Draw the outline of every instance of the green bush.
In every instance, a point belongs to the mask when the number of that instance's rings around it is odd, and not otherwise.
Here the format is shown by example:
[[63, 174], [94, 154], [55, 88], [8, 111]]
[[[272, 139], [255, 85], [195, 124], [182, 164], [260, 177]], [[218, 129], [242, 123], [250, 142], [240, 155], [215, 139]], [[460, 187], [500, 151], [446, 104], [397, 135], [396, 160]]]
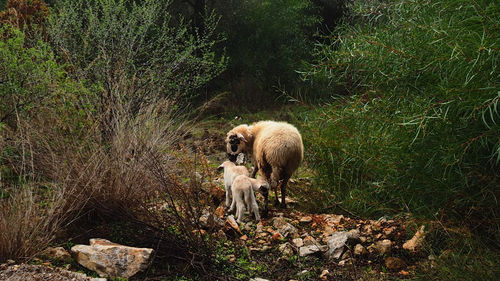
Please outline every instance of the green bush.
[[318, 170], [321, 185], [332, 192], [341, 205], [361, 214], [377, 215], [407, 212], [432, 218], [448, 219], [465, 224], [475, 224], [475, 230], [484, 231], [499, 239], [498, 202], [500, 179], [500, 115], [498, 111], [500, 100], [500, 72], [498, 68], [500, 38], [498, 34], [500, 23], [500, 6], [490, 1], [452, 1], [401, 0], [392, 2], [356, 1], [352, 7], [354, 25], [345, 24], [339, 28], [331, 44], [321, 44], [316, 55], [317, 62], [304, 72], [307, 78], [329, 81], [332, 86], [340, 86], [355, 95], [335, 100], [331, 103], [302, 116], [308, 144], [311, 160]]
[[168, 9], [169, 2], [157, 0], [138, 1], [128, 0], [97, 0], [93, 1], [73, 0], [63, 0], [57, 2], [49, 20], [48, 31], [50, 42], [58, 56], [69, 65], [68, 69], [71, 75], [79, 81], [86, 80], [98, 84], [102, 88], [96, 101], [97, 112], [101, 121], [104, 140], [109, 140], [113, 135], [119, 115], [128, 114], [136, 115], [141, 108], [166, 97], [187, 102], [199, 93], [195, 91], [225, 70], [226, 58], [215, 53], [214, 46], [221, 38], [214, 32], [218, 19], [213, 13], [206, 20], [205, 31], [202, 35], [190, 33], [186, 24], [181, 20], [174, 24]]
[[65, 118], [75, 118], [74, 114], [85, 109], [91, 110], [91, 105], [83, 100], [91, 94], [82, 85], [74, 82], [67, 77], [64, 67], [56, 63], [54, 56], [49, 46], [41, 41], [33, 48], [25, 48], [25, 36], [21, 31], [5, 26], [0, 29], [0, 34], [8, 34], [7, 38], [0, 41], [0, 123], [7, 123], [13, 126], [16, 118], [33, 116], [42, 107], [49, 107], [55, 110]]
[[310, 58], [310, 51], [313, 47], [315, 30], [319, 23], [318, 9], [310, 0], [250, 1], [242, 1], [242, 2], [232, 6], [233, 10], [226, 12], [227, 16], [222, 18], [222, 27], [227, 29], [228, 36], [227, 49], [231, 59], [230, 68], [233, 75], [251, 77], [256, 80], [259, 85], [267, 90], [281, 82], [289, 84], [298, 81], [298, 76], [295, 71], [303, 61]]

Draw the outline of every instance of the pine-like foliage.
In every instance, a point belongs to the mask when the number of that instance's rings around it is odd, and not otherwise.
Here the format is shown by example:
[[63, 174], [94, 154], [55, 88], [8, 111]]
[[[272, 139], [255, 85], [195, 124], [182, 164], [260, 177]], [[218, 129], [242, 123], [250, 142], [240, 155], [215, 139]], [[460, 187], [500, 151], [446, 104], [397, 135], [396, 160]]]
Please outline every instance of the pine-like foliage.
[[474, 225], [474, 229], [489, 232], [498, 242], [498, 203], [500, 176], [500, 74], [498, 66], [500, 55], [500, 6], [497, 1], [463, 0], [436, 1], [424, 0], [400, 0], [396, 1], [355, 1], [352, 7], [352, 24], [345, 24], [337, 30], [331, 44], [320, 45], [316, 57], [317, 61], [303, 74], [312, 81], [328, 81], [330, 85], [341, 86], [353, 94], [348, 98], [337, 99], [331, 104], [318, 109], [316, 113], [303, 116], [308, 122], [304, 123], [312, 159], [320, 174], [322, 186], [333, 193], [337, 202], [360, 213], [379, 214], [406, 212], [438, 218], [455, 218]]

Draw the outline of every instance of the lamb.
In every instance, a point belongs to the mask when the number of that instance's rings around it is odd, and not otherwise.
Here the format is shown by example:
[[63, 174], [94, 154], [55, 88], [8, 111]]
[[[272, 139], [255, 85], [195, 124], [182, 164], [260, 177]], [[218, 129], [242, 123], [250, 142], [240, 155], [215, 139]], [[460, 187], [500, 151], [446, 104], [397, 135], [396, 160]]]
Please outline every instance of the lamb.
[[238, 166], [234, 163], [230, 161], [224, 161], [218, 168], [219, 171], [223, 169], [224, 171], [224, 182], [226, 193], [225, 205], [228, 207], [230, 206], [230, 199], [232, 195], [232, 189], [231, 187], [233, 182], [236, 177], [240, 175], [249, 176], [249, 172], [245, 166]]
[[[275, 204], [279, 205], [277, 190], [279, 184], [281, 191], [281, 207], [286, 209], [286, 185], [291, 176], [298, 168], [303, 159], [303, 147], [302, 138], [298, 130], [292, 125], [285, 122], [265, 121], [260, 121], [249, 126], [245, 124], [236, 127], [229, 131], [225, 140], [226, 144], [227, 154], [229, 160], [234, 162], [240, 153], [245, 153], [252, 156], [252, 161], [254, 168], [252, 175], [252, 179], [259, 170], [275, 191]], [[265, 206], [264, 212], [267, 213], [268, 198], [265, 196]]]
[[232, 203], [229, 212], [231, 212], [236, 208], [236, 217], [238, 223], [242, 222], [243, 215], [245, 210], [245, 202], [246, 204], [250, 215], [254, 213], [256, 221], [260, 221], [260, 216], [257, 201], [256, 202], [254, 191], [263, 193], [266, 198], [269, 189], [269, 185], [265, 180], [251, 178], [247, 176], [243, 175], [238, 175], [234, 180], [231, 187], [232, 191]]

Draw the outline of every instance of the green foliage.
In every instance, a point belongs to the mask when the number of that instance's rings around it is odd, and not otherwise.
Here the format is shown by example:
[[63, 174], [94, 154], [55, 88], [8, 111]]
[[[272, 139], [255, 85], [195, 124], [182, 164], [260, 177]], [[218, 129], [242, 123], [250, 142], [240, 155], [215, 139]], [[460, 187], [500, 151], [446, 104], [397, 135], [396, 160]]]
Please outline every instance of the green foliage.
[[[114, 100], [128, 102], [134, 111], [153, 100], [167, 96], [173, 97], [181, 95], [186, 98], [195, 94], [194, 90], [202, 86], [224, 70], [226, 63], [226, 57], [217, 57], [213, 48], [220, 38], [214, 31], [219, 18], [212, 14], [206, 19], [206, 29], [203, 35], [189, 33], [185, 23], [181, 20], [177, 25], [172, 24], [167, 2], [158, 0], [137, 1], [127, 0], [97, 0], [93, 1], [73, 0], [57, 1], [48, 29], [50, 41], [58, 55], [71, 65], [73, 75], [79, 79], [89, 79], [103, 86], [102, 97], [107, 102]], [[108, 107], [104, 103], [101, 107]]]
[[18, 30], [3, 26], [0, 30], [0, 34], [10, 34], [5, 40], [0, 40], [0, 123], [8, 122], [11, 126], [16, 117], [31, 117], [37, 114], [42, 107], [49, 107], [61, 115], [61, 123], [63, 124], [71, 119], [76, 122], [75, 115], [84, 114], [83, 108], [90, 109], [91, 105], [83, 102], [83, 97], [90, 94], [80, 85], [67, 78], [64, 68], [56, 63], [54, 56], [49, 46], [41, 42], [31, 48], [24, 48], [25, 38], [23, 33]]
[[351, 6], [357, 25], [345, 24], [337, 30], [340, 35], [334, 37], [332, 43], [319, 46], [315, 62], [304, 74], [307, 79], [327, 81], [333, 86], [341, 86], [355, 95], [347, 98], [342, 98], [302, 116], [309, 157], [317, 169], [321, 186], [331, 191], [340, 205], [362, 214], [376, 215], [406, 211], [427, 217], [454, 218], [463, 223], [469, 222], [480, 225], [476, 230], [487, 232], [498, 239], [498, 211], [500, 151], [500, 115], [498, 111], [500, 100], [500, 72], [498, 68], [500, 38], [498, 34], [500, 26], [500, 7], [496, 2], [455, 0], [445, 1], [402, 0], [393, 2], [357, 1]]
[[228, 14], [230, 22], [226, 23], [228, 36], [228, 52], [231, 58], [230, 67], [233, 73], [246, 75], [255, 78], [266, 87], [275, 86], [279, 81], [286, 82], [295, 82], [297, 78], [295, 71], [300, 66], [302, 61], [310, 58], [310, 51], [313, 46], [313, 35], [320, 20], [317, 14], [317, 9], [310, 0], [294, 0], [264, 1], [246, 0], [233, 7], [233, 14]]

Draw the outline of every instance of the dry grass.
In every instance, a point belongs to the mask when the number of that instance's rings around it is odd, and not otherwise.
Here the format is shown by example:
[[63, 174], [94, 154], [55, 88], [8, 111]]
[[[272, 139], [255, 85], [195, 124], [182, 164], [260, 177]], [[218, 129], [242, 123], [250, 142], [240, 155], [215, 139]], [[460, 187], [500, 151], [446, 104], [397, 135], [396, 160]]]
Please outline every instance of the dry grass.
[[[51, 122], [58, 119], [50, 114], [38, 116], [37, 121], [26, 122], [18, 119], [17, 127], [2, 143], [2, 151], [11, 150], [11, 155], [2, 159], [9, 172], [9, 179], [3, 177], [2, 188], [8, 191], [9, 197], [0, 200], [0, 228], [7, 230], [0, 233], [0, 262], [7, 259], [26, 260], [35, 256], [55, 241], [57, 236], [60, 242], [62, 232], [76, 224], [91, 229], [99, 224], [108, 224], [114, 221], [128, 221], [136, 228], [148, 229], [148, 233], [138, 239], [137, 243], [157, 249], [158, 257], [174, 257], [188, 262], [197, 269], [204, 271], [205, 261], [209, 256], [210, 243], [201, 234], [198, 219], [204, 208], [212, 203], [211, 191], [214, 187], [209, 180], [213, 175], [206, 159], [199, 153], [192, 154], [178, 145], [179, 138], [187, 123], [178, 120], [171, 103], [164, 101], [141, 111], [136, 117], [124, 116], [116, 121], [115, 134], [110, 143], [104, 144], [99, 140], [100, 134], [93, 125], [68, 135]], [[73, 239], [66, 233], [63, 239]]]

